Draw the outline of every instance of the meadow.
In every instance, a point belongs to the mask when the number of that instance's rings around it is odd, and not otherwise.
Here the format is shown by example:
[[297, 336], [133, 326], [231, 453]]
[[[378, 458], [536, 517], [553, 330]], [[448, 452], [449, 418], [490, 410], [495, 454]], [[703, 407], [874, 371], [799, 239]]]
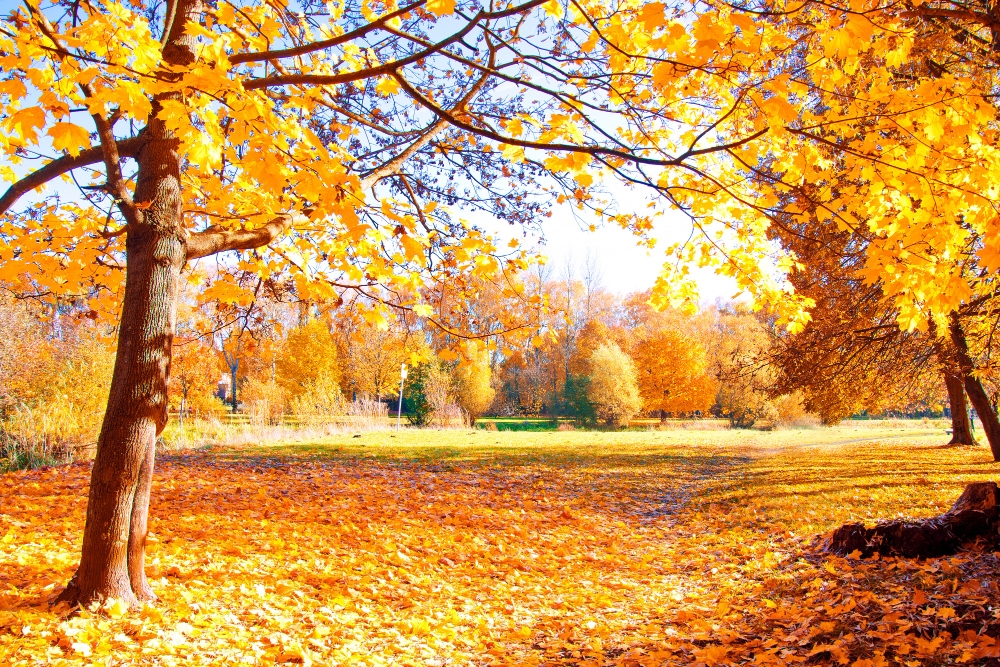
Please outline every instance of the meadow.
[[443, 665], [893, 665], [1000, 664], [999, 555], [974, 551], [922, 562], [890, 558], [862, 561], [825, 555], [821, 536], [844, 522], [935, 515], [948, 509], [966, 483], [1000, 478], [987, 448], [946, 447], [943, 429], [918, 423], [889, 422], [767, 432], [681, 429], [614, 432], [510, 432], [406, 429], [342, 434], [307, 441], [210, 447], [164, 454], [158, 459], [150, 511], [149, 575], [159, 602], [132, 613], [114, 604], [76, 614], [48, 604], [74, 572], [84, 518], [90, 463], [0, 475], [0, 665], [164, 664]]

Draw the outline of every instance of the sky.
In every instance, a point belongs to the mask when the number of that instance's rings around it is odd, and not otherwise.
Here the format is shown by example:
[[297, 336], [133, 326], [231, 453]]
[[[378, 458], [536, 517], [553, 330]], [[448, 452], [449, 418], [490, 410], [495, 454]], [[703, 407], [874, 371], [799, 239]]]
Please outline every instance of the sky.
[[[662, 211], [655, 224], [651, 235], [657, 242], [652, 249], [639, 245], [637, 237], [613, 224], [598, 226], [594, 232], [585, 227], [593, 218], [585, 216], [578, 218], [571, 203], [553, 206], [552, 216], [541, 223], [544, 241], [535, 245], [546, 258], [555, 278], [565, 275], [567, 263], [571, 263], [579, 277], [589, 255], [596, 258], [604, 288], [614, 293], [623, 294], [649, 289], [663, 269], [666, 248], [672, 244], [687, 241], [691, 232], [691, 225], [686, 216], [677, 211]], [[732, 279], [692, 267], [691, 272], [698, 285], [701, 303], [712, 303], [718, 299], [731, 300], [737, 296], [738, 288]], [[501, 247], [514, 236], [525, 246], [538, 241], [537, 235], [524, 238], [521, 229], [491, 218], [476, 216], [462, 210], [457, 214], [498, 237]], [[604, 185], [616, 195], [619, 209], [623, 212], [638, 211], [648, 213], [646, 196], [642, 193], [613, 182]]]
[[[685, 240], [690, 232], [690, 225], [681, 214], [664, 216], [654, 228], [652, 236], [658, 240], [652, 249], [638, 245], [635, 235], [616, 226], [603, 226], [592, 232], [582, 227], [573, 217], [568, 206], [564, 208], [557, 208], [544, 226], [545, 242], [541, 249], [556, 274], [564, 274], [567, 261], [581, 268], [589, 254], [596, 257], [601, 274], [603, 286], [610, 291], [622, 294], [649, 289], [663, 269], [665, 248], [672, 243]], [[713, 272], [694, 270], [702, 302], [733, 298], [737, 290], [734, 282]]]

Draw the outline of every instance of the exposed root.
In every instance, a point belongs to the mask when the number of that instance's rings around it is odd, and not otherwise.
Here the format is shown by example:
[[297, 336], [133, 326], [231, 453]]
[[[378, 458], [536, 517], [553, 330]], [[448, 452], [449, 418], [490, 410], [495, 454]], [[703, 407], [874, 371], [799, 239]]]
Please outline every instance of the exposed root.
[[859, 523], [846, 524], [832, 532], [824, 545], [825, 550], [844, 556], [853, 554], [865, 558], [876, 554], [916, 558], [937, 557], [954, 554], [965, 545], [979, 540], [989, 545], [1000, 546], [998, 527], [1000, 523], [1000, 489], [994, 481], [969, 484], [951, 509], [940, 516], [918, 521], [894, 521], [881, 523], [870, 529]]

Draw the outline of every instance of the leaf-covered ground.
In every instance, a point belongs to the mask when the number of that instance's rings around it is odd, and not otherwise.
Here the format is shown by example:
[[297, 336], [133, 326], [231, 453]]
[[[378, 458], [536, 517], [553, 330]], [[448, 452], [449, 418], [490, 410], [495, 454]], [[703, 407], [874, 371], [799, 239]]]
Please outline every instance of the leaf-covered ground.
[[1000, 478], [985, 449], [942, 448], [942, 430], [830, 430], [765, 433], [710, 432], [590, 433], [389, 432], [331, 439], [320, 443], [161, 456], [154, 484], [149, 570], [159, 603], [126, 615], [117, 607], [74, 615], [47, 605], [72, 573], [81, 537], [89, 469], [83, 465], [0, 476], [0, 665], [158, 664], [475, 665], [723, 665], [727, 664], [888, 665], [1000, 664], [1000, 558], [984, 552], [921, 562], [888, 559], [862, 562], [820, 555], [810, 543], [815, 535], [850, 520], [932, 515], [946, 510], [968, 482]]

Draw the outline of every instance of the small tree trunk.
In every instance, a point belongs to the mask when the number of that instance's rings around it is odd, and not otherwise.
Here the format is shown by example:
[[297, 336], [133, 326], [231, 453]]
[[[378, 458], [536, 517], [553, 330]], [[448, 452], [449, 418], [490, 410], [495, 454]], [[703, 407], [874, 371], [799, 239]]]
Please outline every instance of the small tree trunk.
[[235, 414], [238, 408], [237, 393], [237, 382], [238, 362], [237, 360], [236, 365], [231, 366], [231, 402], [232, 412]]
[[965, 389], [971, 403], [980, 418], [995, 461], [1000, 461], [1000, 421], [987, 393], [980, 380], [974, 376], [975, 368], [969, 352], [967, 341], [957, 313], [952, 312], [949, 330], [952, 341], [956, 349], [956, 354], [964, 379]]
[[977, 444], [971, 432], [971, 422], [965, 397], [964, 382], [960, 376], [945, 372], [945, 381], [949, 397], [952, 426], [952, 437], [949, 444], [960, 445], [973, 445]]

